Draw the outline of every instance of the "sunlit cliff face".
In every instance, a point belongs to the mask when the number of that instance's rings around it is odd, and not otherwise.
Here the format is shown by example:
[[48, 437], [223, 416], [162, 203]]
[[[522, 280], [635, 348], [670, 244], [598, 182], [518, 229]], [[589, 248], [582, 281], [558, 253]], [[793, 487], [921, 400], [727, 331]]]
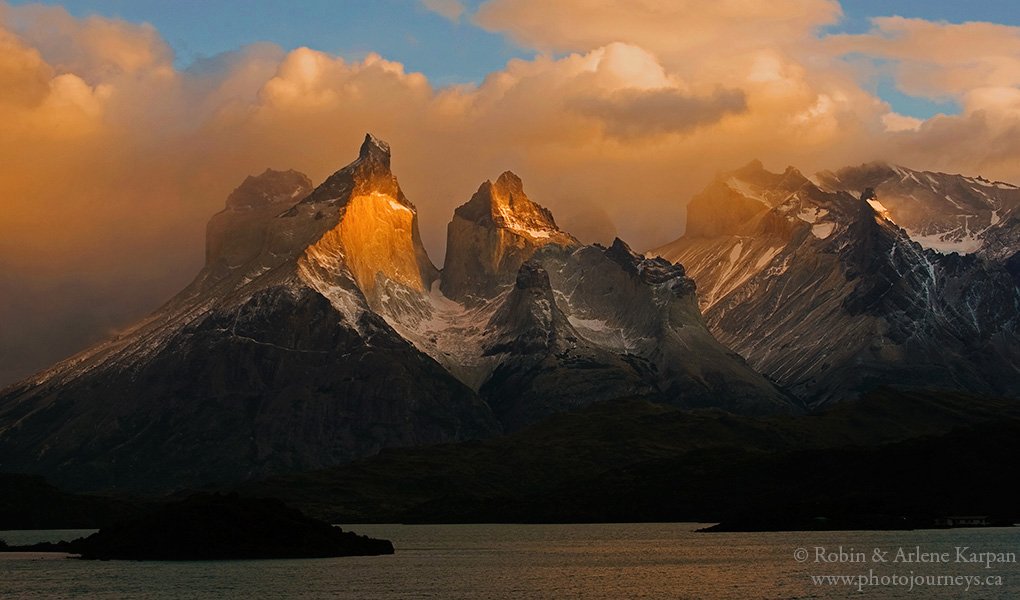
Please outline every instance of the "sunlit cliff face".
[[346, 253], [347, 263], [360, 287], [367, 296], [373, 296], [377, 277], [383, 277], [418, 291], [423, 291], [426, 287], [416, 255], [412, 238], [414, 215], [412, 210], [388, 195], [376, 192], [369, 195], [357, 196], [351, 199], [339, 224], [322, 238], [319, 244], [331, 244], [338, 240], [344, 248], [352, 249]]
[[303, 280], [329, 298], [338, 309], [350, 312], [352, 305], [350, 279], [373, 308], [380, 308], [389, 292], [399, 288], [413, 292], [427, 291], [439, 273], [428, 256], [418, 234], [416, 209], [403, 193], [390, 168], [391, 157], [389, 145], [370, 134], [365, 137], [357, 160], [335, 173], [300, 202], [274, 219], [285, 227], [281, 236], [293, 241], [303, 240], [299, 250], [298, 271]]
[[510, 171], [503, 173], [495, 182], [485, 181], [469, 201], [457, 208], [447, 230], [447, 250], [443, 274], [442, 291], [453, 299], [487, 298], [498, 289], [513, 282], [521, 265], [540, 248], [547, 245], [570, 246], [579, 244], [574, 237], [558, 228], [550, 211], [530, 200], [524, 191], [521, 179]]

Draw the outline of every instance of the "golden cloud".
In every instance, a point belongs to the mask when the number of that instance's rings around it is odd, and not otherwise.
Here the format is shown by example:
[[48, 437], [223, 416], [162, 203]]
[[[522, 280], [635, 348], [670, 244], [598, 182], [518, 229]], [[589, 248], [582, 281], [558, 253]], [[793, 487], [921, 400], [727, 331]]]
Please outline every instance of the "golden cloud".
[[836, 0], [774, 0], [767, 2], [752, 0], [718, 0], [711, 2], [696, 0], [638, 0], [630, 2], [615, 2], [611, 0], [490, 0], [482, 5], [474, 16], [476, 23], [491, 31], [505, 33], [524, 46], [553, 51], [583, 51], [615, 42], [623, 42], [638, 45], [664, 57], [701, 55], [702, 60], [717, 55], [741, 54], [750, 49], [766, 46], [779, 47], [800, 42], [805, 32], [836, 21], [842, 13]]
[[872, 31], [862, 34], [833, 36], [826, 41], [832, 48], [844, 53], [856, 53], [892, 61], [892, 71], [904, 92], [914, 95], [941, 98], [956, 98], [976, 88], [989, 87], [1015, 87], [1020, 85], [1020, 28], [989, 23], [974, 22], [959, 24], [942, 23], [898, 17], [874, 18]]

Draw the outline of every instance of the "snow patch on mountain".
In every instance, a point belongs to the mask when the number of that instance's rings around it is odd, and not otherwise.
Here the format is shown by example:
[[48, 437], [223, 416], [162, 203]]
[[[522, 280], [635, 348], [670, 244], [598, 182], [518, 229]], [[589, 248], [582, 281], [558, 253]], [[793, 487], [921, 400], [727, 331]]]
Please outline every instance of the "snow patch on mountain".
[[343, 252], [337, 248], [318, 244], [309, 247], [303, 257], [298, 261], [297, 272], [300, 279], [310, 287], [325, 297], [351, 327], [356, 328], [361, 314], [368, 309], [364, 296], [358, 291], [354, 280], [346, 275], [346, 271], [342, 266], [344, 262]]
[[413, 294], [417, 304], [408, 311], [406, 298], [402, 307], [394, 305], [392, 296], [384, 300], [379, 312], [386, 322], [402, 336], [442, 365], [452, 374], [473, 389], [478, 389], [490, 372], [495, 362], [495, 358], [484, 356], [483, 350], [490, 336], [487, 326], [493, 315], [505, 298], [506, 292], [490, 301], [468, 306], [445, 296], [436, 280], [426, 294]]
[[534, 224], [518, 219], [514, 212], [506, 204], [498, 204], [497, 207], [499, 219], [502, 225], [506, 228], [514, 232], [536, 239], [545, 239], [550, 237], [556, 230], [551, 227], [545, 226], [540, 223], [529, 222]]
[[827, 239], [833, 232], [835, 228], [835, 224], [830, 222], [825, 223], [819, 223], [812, 226], [812, 235], [819, 239]]
[[729, 262], [734, 263], [738, 261], [740, 257], [742, 249], [742, 242], [738, 242], [734, 246], [731, 251], [729, 255]]
[[783, 249], [781, 246], [777, 246], [768, 249], [760, 255], [755, 265], [755, 269], [762, 269], [772, 261]]
[[758, 188], [747, 182], [735, 177], [731, 177], [726, 180], [726, 184], [735, 191], [748, 198], [759, 201], [768, 207], [769, 205], [765, 197]]
[[797, 216], [799, 219], [809, 223], [815, 223], [818, 219], [823, 218], [828, 215], [829, 211], [823, 208], [815, 206], [803, 206]]
[[983, 247], [983, 240], [973, 233], [962, 237], [955, 237], [954, 231], [946, 233], [938, 233], [923, 235], [908, 231], [909, 237], [923, 247], [944, 254], [956, 253], [962, 255], [978, 252]]

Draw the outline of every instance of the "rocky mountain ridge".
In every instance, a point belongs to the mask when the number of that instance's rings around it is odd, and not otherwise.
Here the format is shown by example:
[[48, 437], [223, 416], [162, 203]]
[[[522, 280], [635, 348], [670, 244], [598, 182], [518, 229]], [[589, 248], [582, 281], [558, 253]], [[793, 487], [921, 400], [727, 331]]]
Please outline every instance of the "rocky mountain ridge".
[[0, 393], [0, 469], [40, 473], [72, 489], [172, 489], [324, 467], [377, 453], [387, 447], [424, 445], [484, 437], [525, 426], [552, 413], [609, 399], [638, 396], [683, 407], [714, 406], [751, 414], [798, 412], [799, 404], [713, 338], [698, 312], [693, 283], [681, 267], [637, 255], [619, 240], [611, 247], [585, 246], [557, 227], [550, 212], [526, 197], [521, 180], [511, 172], [487, 183], [456, 212], [449, 229], [448, 269], [438, 271], [421, 245], [416, 211], [390, 170], [390, 146], [368, 134], [356, 160], [313, 189], [301, 173], [268, 171], [243, 183], [209, 225], [206, 265], [190, 285], [137, 326]]
[[[755, 367], [809, 403], [822, 403], [855, 397], [885, 383], [966, 391], [973, 393], [1013, 395], [1020, 393], [1020, 339], [1017, 334], [1020, 299], [1013, 265], [1017, 246], [1005, 241], [1020, 233], [1014, 214], [1020, 195], [1010, 186], [959, 176], [920, 173], [876, 164], [807, 178], [791, 167], [784, 174], [769, 173], [757, 162], [723, 175], [690, 202], [688, 232], [681, 239], [649, 253], [684, 264], [700, 286], [700, 305], [711, 331]], [[909, 212], [931, 190], [966, 189], [963, 200], [952, 197], [926, 211]], [[983, 205], [988, 225], [976, 233], [954, 224], [959, 216]], [[942, 252], [923, 245], [938, 236]]]
[[290, 180], [291, 192], [273, 196], [287, 199], [254, 207], [231, 202], [209, 227], [210, 259], [191, 285], [135, 327], [0, 393], [0, 469], [40, 473], [78, 490], [100, 487], [171, 488], [337, 464], [393, 446], [419, 445], [488, 436], [502, 430], [489, 408], [474, 392], [397, 334], [371, 307], [383, 298], [379, 280], [424, 290], [437, 275], [417, 236], [416, 212], [389, 171], [389, 148], [368, 135], [356, 160], [307, 193], [307, 178], [264, 173], [259, 182], [264, 190], [278, 190], [281, 178]]

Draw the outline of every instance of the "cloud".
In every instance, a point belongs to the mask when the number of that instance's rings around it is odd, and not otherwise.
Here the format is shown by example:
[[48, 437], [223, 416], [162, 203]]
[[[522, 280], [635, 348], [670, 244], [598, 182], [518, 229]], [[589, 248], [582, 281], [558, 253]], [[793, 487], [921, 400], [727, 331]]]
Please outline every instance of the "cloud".
[[[376, 53], [354, 61], [306, 47], [288, 51], [271, 44], [254, 44], [177, 70], [171, 48], [153, 27], [97, 17], [77, 19], [58, 7], [0, 6], [0, 233], [0, 383], [43, 366], [151, 310], [179, 289], [201, 267], [205, 224], [240, 180], [267, 167], [299, 169], [318, 182], [352, 159], [366, 130], [390, 141], [402, 187], [419, 209], [422, 236], [433, 258], [443, 257], [446, 225], [455, 207], [468, 199], [481, 181], [510, 168], [522, 176], [529, 194], [589, 240], [619, 235], [640, 249], [663, 243], [682, 233], [685, 202], [718, 171], [761, 158], [773, 170], [793, 164], [807, 172], [877, 159], [1020, 181], [1020, 96], [1017, 90], [1015, 28], [881, 19], [863, 36], [824, 36], [819, 29], [839, 18], [840, 6], [829, 0], [697, 1], [490, 0], [469, 18], [543, 53], [529, 60], [512, 60], [477, 84], [441, 87]], [[921, 121], [895, 113], [869, 90], [875, 77], [886, 69], [907, 92], [955, 98], [962, 112]], [[429, 7], [465, 19], [454, 3]]]
[[675, 89], [662, 88], [651, 90], [624, 89], [607, 96], [577, 97], [569, 105], [579, 113], [599, 119], [610, 136], [629, 139], [652, 135], [674, 133], [685, 133], [699, 127], [717, 122], [727, 114], [744, 112], [747, 108], [745, 96], [740, 90], [719, 90], [710, 96], [701, 97], [689, 96]]
[[51, 71], [36, 51], [23, 45], [15, 36], [5, 31], [0, 31], [0, 79], [7, 84], [5, 92], [0, 98], [0, 104], [8, 106], [32, 107], [38, 105], [48, 95], [49, 81], [52, 76]]
[[615, 42], [635, 44], [661, 55], [686, 54], [705, 49], [704, 55], [740, 53], [751, 47], [778, 46], [801, 41], [804, 32], [834, 22], [841, 14], [840, 5], [833, 0], [775, 0], [768, 2], [753, 0], [719, 0], [712, 2], [697, 0], [637, 0], [630, 2], [616, 2], [609, 0], [490, 0], [481, 6], [473, 18], [478, 24], [491, 31], [505, 33], [523, 46], [552, 51], [583, 51]]
[[463, 3], [459, 0], [421, 0], [422, 5], [429, 10], [434, 12], [453, 22], [457, 22], [464, 13], [466, 9]]
[[152, 73], [161, 71], [165, 74], [172, 72], [173, 52], [154, 27], [148, 24], [135, 24], [120, 20], [93, 16], [82, 19], [75, 18], [62, 8], [35, 4], [28, 4], [6, 10], [6, 20], [25, 42], [38, 50], [55, 69], [75, 73], [87, 80], [94, 81], [122, 74]]
[[891, 151], [905, 164], [920, 164], [932, 169], [973, 174], [984, 174], [994, 179], [1020, 183], [1020, 89], [994, 88], [975, 90], [965, 95], [963, 112], [958, 115], [938, 115], [892, 137], [888, 142]]
[[599, 243], [608, 247], [618, 235], [618, 231], [613, 221], [605, 210], [599, 206], [586, 206], [580, 203], [571, 203], [572, 208], [568, 208], [565, 212], [554, 216], [559, 227], [569, 232], [582, 242], [588, 244]]
[[882, 116], [882, 121], [887, 131], [892, 132], [911, 131], [915, 131], [920, 128], [924, 121], [920, 119], [899, 114], [894, 112], [890, 112]]
[[824, 41], [831, 53], [842, 56], [854, 55], [867, 57], [874, 61], [876, 72], [891, 77], [900, 90], [911, 95], [938, 100], [954, 100], [963, 108], [959, 114], [939, 115], [925, 121], [891, 113], [883, 117], [888, 131], [894, 134], [886, 142], [889, 153], [906, 163], [928, 168], [973, 173], [982, 173], [1000, 179], [1020, 181], [1020, 72], [1020, 27], [978, 22], [957, 24], [899, 17], [873, 18], [871, 30], [861, 34], [832, 36]]
[[1020, 27], [977, 22], [954, 24], [899, 17], [884, 17], [872, 19], [872, 29], [865, 34], [833, 36], [826, 41], [831, 48], [844, 54], [857, 53], [891, 62], [890, 71], [903, 91], [913, 95], [938, 98], [959, 98], [975, 88], [998, 87], [1015, 87], [1020, 85]]

